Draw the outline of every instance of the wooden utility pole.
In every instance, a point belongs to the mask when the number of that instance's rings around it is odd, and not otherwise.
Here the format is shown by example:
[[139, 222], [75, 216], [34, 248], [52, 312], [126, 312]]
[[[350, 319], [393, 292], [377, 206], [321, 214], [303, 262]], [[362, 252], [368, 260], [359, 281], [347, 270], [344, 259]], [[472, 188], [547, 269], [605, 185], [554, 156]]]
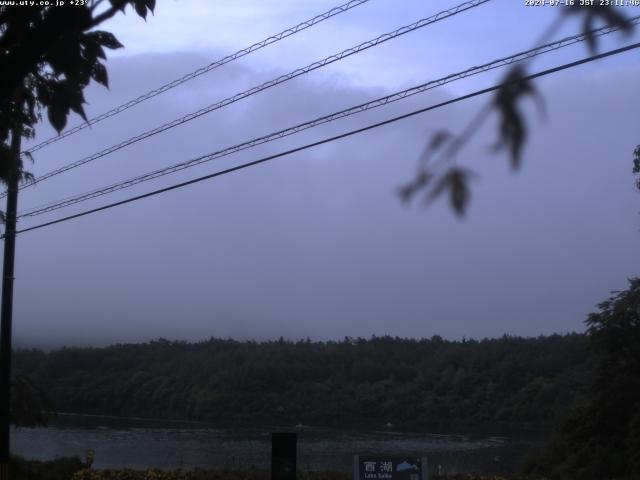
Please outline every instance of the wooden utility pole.
[[19, 172], [19, 162], [21, 135], [20, 129], [12, 129], [11, 150], [15, 171], [11, 172], [7, 188], [7, 205], [5, 215], [4, 251], [3, 268], [0, 331], [0, 480], [9, 480], [10, 434], [11, 373], [12, 337], [12, 316], [15, 246]]

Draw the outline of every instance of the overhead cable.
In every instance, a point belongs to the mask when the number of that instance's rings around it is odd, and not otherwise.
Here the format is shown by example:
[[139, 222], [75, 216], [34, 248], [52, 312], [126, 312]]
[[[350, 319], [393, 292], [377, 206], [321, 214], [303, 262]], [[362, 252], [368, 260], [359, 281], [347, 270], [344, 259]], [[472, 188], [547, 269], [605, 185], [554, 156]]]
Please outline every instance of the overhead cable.
[[[532, 49], [499, 59], [456, 73], [434, 80], [355, 106], [336, 112], [226, 148], [176, 164], [153, 171], [91, 191], [72, 196], [67, 198], [29, 209], [19, 213], [18, 218], [33, 217], [98, 197], [207, 162], [223, 157], [309, 129], [323, 124], [386, 105], [449, 83], [528, 59], [585, 41], [587, 37], [596, 37], [606, 35], [614, 32], [620, 28], [615, 26], [606, 26], [586, 33], [572, 36]], [[640, 23], [640, 16], [630, 19], [634, 23]]]
[[86, 128], [118, 114], [134, 106], [168, 91], [199, 76], [281, 40], [304, 30], [337, 15], [370, 1], [371, 0], [352, 0], [287, 29], [279, 33], [224, 57], [183, 76], [135, 98], [74, 127], [44, 141], [30, 148], [27, 152], [32, 153], [78, 132]]
[[190, 185], [231, 173], [295, 153], [361, 133], [433, 110], [481, 95], [495, 91], [505, 86], [531, 80], [600, 59], [632, 50], [640, 47], [640, 42], [605, 52], [526, 76], [516, 81], [502, 83], [417, 110], [360, 128], [282, 152], [264, 157], [260, 159], [169, 186], [119, 201], [47, 222], [39, 224], [19, 230], [15, 233], [23, 233], [60, 223], [109, 209]]
[[[152, 136], [195, 119], [243, 99], [307, 73], [368, 49], [400, 36], [432, 24], [483, 4], [492, 0], [471, 0], [454, 7], [382, 35], [353, 47], [315, 62], [240, 93], [234, 95], [216, 103], [128, 139], [98, 152], [62, 167], [44, 174], [19, 188], [25, 188], [100, 158]], [[7, 194], [3, 193], [0, 198]]]

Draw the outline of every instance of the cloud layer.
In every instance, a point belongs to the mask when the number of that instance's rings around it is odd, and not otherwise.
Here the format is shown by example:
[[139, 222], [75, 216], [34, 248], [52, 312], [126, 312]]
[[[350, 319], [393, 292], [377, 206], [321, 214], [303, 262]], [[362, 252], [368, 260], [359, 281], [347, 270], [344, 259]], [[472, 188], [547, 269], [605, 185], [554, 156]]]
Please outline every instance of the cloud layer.
[[[457, 220], [443, 201], [424, 209], [417, 202], [407, 208], [400, 202], [395, 189], [413, 176], [418, 156], [430, 132], [441, 128], [460, 129], [487, 99], [466, 102], [210, 181], [77, 220], [20, 235], [17, 248], [15, 314], [15, 339], [20, 345], [103, 344], [164, 337], [194, 340], [211, 336], [260, 339], [280, 337], [321, 339], [376, 335], [478, 337], [512, 334], [533, 335], [582, 329], [585, 314], [637, 271], [638, 199], [630, 174], [632, 152], [637, 142], [637, 68], [609, 68], [574, 70], [538, 83], [547, 102], [547, 120], [542, 122], [533, 107], [529, 116], [531, 129], [521, 172], [512, 174], [504, 157], [489, 152], [496, 126], [489, 122], [458, 159], [481, 174], [473, 186], [472, 204], [466, 221]], [[21, 208], [40, 204], [224, 147], [380, 96], [386, 89], [353, 85], [342, 75], [322, 75], [293, 81], [30, 189], [20, 197]], [[243, 64], [233, 64], [36, 154], [35, 173], [45, 172], [283, 72], [255, 70]], [[224, 168], [441, 101], [452, 95], [443, 89], [251, 150], [64, 211], [70, 213]], [[112, 91], [91, 89], [89, 110], [94, 114], [209, 61], [197, 54], [172, 53], [117, 58], [110, 63]], [[38, 220], [58, 218], [62, 211]], [[48, 137], [44, 126], [38, 139]]]

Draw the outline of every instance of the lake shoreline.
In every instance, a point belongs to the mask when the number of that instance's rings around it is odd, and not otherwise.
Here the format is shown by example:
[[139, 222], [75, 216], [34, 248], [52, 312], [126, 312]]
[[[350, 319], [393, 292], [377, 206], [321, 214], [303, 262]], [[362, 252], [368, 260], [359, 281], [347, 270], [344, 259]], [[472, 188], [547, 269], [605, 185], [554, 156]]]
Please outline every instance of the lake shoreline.
[[239, 468], [268, 468], [270, 464], [271, 446], [271, 433], [278, 431], [294, 431], [298, 433], [298, 466], [309, 471], [350, 471], [353, 455], [396, 456], [427, 456], [433, 466], [444, 465], [452, 473], [512, 474], [517, 472], [526, 454], [538, 439], [524, 434], [509, 436], [497, 433], [493, 430], [489, 433], [458, 433], [408, 432], [397, 429], [361, 428], [298, 427], [253, 425], [245, 429], [236, 425], [226, 429], [220, 424], [169, 421], [88, 415], [82, 416], [66, 413], [59, 416], [46, 428], [14, 430], [12, 437], [12, 452], [34, 460], [48, 460], [60, 457], [85, 456], [88, 449], [95, 452], [94, 467], [98, 469], [128, 468], [135, 469], [157, 468], [166, 470], [188, 467], [204, 469]]
[[198, 420], [175, 418], [163, 418], [109, 415], [69, 412], [46, 412], [51, 415], [50, 420], [51, 425], [63, 425], [66, 419], [84, 419], [90, 424], [94, 421], [99, 424], [101, 420], [121, 422], [144, 423], [151, 429], [155, 423], [162, 428], [172, 424], [179, 428], [205, 428], [230, 430], [235, 429], [249, 429], [275, 431], [329, 430], [333, 431], [340, 430], [351, 431], [358, 430], [392, 434], [396, 433], [417, 434], [421, 433], [438, 434], [450, 434], [463, 435], [467, 434], [518, 435], [525, 434], [543, 439], [550, 431], [552, 424], [547, 424], [516, 422], [488, 422], [482, 423], [461, 421], [457, 422], [446, 421], [438, 422], [414, 423], [400, 422], [396, 423], [386, 422], [382, 420], [366, 422], [351, 422], [339, 421], [310, 424], [297, 423], [293, 420], [287, 422], [280, 418], [264, 419], [260, 421], [235, 418], [224, 418], [213, 420]]

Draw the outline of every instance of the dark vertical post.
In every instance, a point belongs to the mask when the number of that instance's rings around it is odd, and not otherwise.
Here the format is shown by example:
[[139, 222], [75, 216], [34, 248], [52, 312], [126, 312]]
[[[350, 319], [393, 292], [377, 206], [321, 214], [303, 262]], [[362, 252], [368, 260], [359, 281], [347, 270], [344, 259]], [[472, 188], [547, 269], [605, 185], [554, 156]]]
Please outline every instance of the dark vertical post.
[[19, 172], [17, 170], [19, 163], [20, 147], [20, 132], [13, 129], [12, 134], [11, 152], [16, 166], [16, 171], [11, 173], [7, 190], [7, 204], [5, 216], [5, 227], [2, 290], [0, 330], [0, 480], [9, 480], [10, 432], [11, 367], [12, 333], [12, 315], [16, 222]]
[[429, 477], [428, 472], [428, 459], [426, 456], [422, 457], [422, 465], [421, 463], [422, 476], [421, 480], [428, 480]]
[[271, 471], [271, 480], [296, 480], [296, 457], [297, 453], [296, 449], [297, 441], [297, 437], [296, 433], [272, 433], [272, 448]]

